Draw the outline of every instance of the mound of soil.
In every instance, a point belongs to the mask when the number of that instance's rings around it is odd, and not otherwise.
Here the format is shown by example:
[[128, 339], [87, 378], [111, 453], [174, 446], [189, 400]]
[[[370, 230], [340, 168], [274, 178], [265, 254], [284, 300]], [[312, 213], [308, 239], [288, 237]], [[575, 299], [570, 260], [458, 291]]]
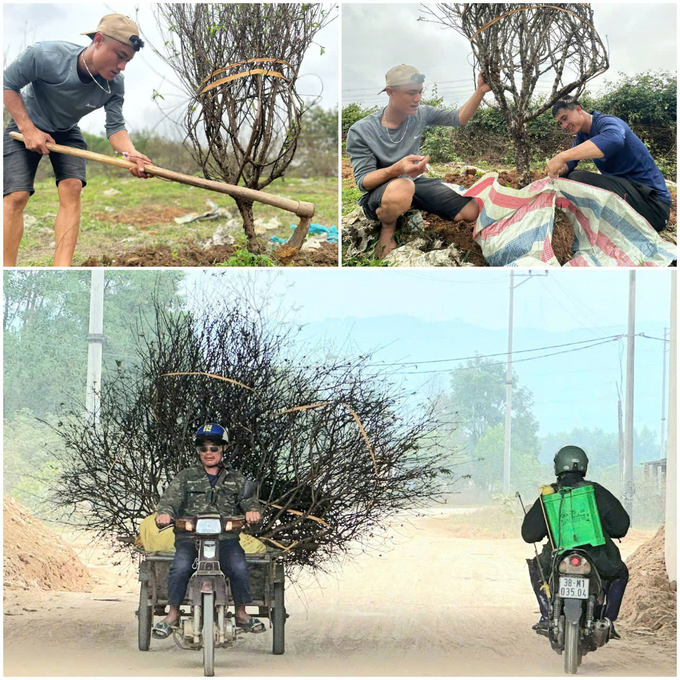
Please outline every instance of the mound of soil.
[[630, 573], [630, 577], [621, 608], [619, 620], [626, 625], [626, 631], [643, 635], [653, 635], [662, 637], [675, 638], [677, 631], [677, 583], [669, 581], [666, 571], [664, 552], [665, 532], [663, 524], [656, 535], [637, 549], [626, 562]]
[[152, 266], [175, 267], [198, 266], [209, 266], [227, 261], [233, 254], [235, 250], [233, 246], [214, 246], [204, 249], [197, 245], [184, 245], [178, 248], [174, 254], [169, 246], [163, 245], [159, 246], [144, 246], [112, 256], [105, 254], [99, 258], [91, 257], [82, 262], [80, 266], [87, 267], [106, 266], [135, 267]]
[[93, 585], [89, 572], [71, 548], [66, 546], [55, 533], [44, 524], [35, 518], [22, 506], [10, 497], [3, 495], [3, 506], [4, 587], [8, 589], [31, 589], [76, 591], [81, 592], [89, 590]]
[[319, 248], [302, 252], [295, 248], [285, 245], [283, 245], [275, 251], [275, 255], [281, 264], [288, 266], [338, 266], [338, 248], [337, 244], [326, 242], [321, 244]]
[[[226, 262], [235, 253], [234, 246], [212, 246], [206, 249], [197, 244], [186, 244], [179, 247], [174, 253], [169, 246], [143, 246], [111, 256], [107, 254], [97, 257], [91, 257], [82, 262], [79, 266], [88, 267], [106, 266], [129, 267], [161, 266], [166, 267], [193, 267], [210, 266]], [[276, 252], [281, 264], [295, 266], [338, 266], [338, 249], [336, 244], [324, 243], [319, 248], [302, 253], [298, 251], [284, 246]], [[286, 250], [295, 250], [293, 254]], [[278, 254], [283, 250], [283, 255]]]

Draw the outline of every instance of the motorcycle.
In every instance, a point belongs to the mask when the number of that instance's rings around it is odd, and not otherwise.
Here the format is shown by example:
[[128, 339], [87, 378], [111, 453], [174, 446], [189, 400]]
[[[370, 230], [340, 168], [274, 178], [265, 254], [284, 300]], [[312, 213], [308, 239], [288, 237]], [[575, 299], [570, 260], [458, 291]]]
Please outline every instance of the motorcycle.
[[584, 655], [597, 650], [610, 640], [611, 622], [602, 616], [605, 609], [608, 585], [600, 576], [586, 550], [573, 548], [562, 552], [554, 559], [549, 580], [549, 589], [552, 594], [550, 623], [548, 630], [539, 628], [537, 632], [549, 638], [552, 649], [564, 656], [564, 670], [568, 675], [576, 673]]

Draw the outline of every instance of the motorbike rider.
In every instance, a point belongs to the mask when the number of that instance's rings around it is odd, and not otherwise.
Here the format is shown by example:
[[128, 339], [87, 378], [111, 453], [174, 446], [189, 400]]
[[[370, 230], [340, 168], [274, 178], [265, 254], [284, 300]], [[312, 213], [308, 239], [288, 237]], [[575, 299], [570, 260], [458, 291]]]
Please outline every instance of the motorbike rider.
[[[631, 525], [629, 515], [615, 496], [600, 484], [585, 479], [589, 459], [584, 450], [577, 446], [569, 445], [561, 448], [554, 457], [554, 469], [558, 481], [552, 485], [554, 492], [563, 487], [573, 488], [586, 485], [592, 485], [606, 544], [595, 547], [589, 545], [580, 547], [586, 550], [602, 579], [609, 582], [609, 586], [604, 616], [610, 623], [610, 639], [621, 639], [612, 624], [617, 618], [628, 580], [629, 573], [612, 538], [623, 538]], [[532, 627], [536, 630], [548, 630], [550, 623], [550, 600], [542, 585], [541, 569], [546, 581], [549, 577], [551, 566], [551, 545], [547, 542], [538, 558], [527, 560], [532, 585], [539, 604], [540, 621]], [[526, 514], [521, 528], [522, 538], [528, 543], [536, 543], [547, 537], [548, 531], [540, 497]]]
[[[158, 503], [156, 521], [158, 527], [169, 526], [177, 517], [219, 512], [222, 516], [238, 514], [237, 504], [245, 514], [246, 522], [257, 523], [261, 517], [261, 507], [255, 494], [249, 489], [251, 485], [242, 474], [224, 467], [224, 454], [228, 440], [224, 428], [218, 424], [212, 423], [200, 427], [196, 433], [195, 444], [201, 464], [180, 471], [168, 487]], [[249, 589], [249, 574], [244, 551], [239, 542], [238, 533], [224, 531], [220, 536], [219, 560], [221, 569], [229, 579], [236, 610], [236, 625], [247, 632], [260, 633], [265, 631], [264, 623], [246, 614], [246, 605], [251, 601]], [[184, 599], [188, 583], [194, 570], [193, 566], [197, 553], [194, 537], [187, 533], [175, 532], [175, 556], [168, 575], [168, 596], [169, 610], [167, 616], [153, 627], [153, 636], [162, 639], [168, 637], [180, 617], [180, 605]]]

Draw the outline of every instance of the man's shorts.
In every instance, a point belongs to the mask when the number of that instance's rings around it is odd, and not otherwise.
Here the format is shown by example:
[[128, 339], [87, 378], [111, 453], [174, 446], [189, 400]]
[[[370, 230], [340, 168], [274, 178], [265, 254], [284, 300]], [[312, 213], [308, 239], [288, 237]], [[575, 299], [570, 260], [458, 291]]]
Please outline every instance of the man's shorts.
[[659, 199], [657, 190], [652, 187], [647, 186], [635, 181], [615, 176], [603, 175], [588, 171], [574, 170], [564, 177], [593, 186], [606, 189], [620, 196], [639, 214], [646, 219], [657, 232], [663, 231], [669, 221], [671, 206]]
[[[43, 154], [27, 150], [23, 142], [14, 139], [9, 136], [10, 131], [19, 131], [15, 121], [11, 120], [5, 131], [3, 139], [3, 197], [11, 193], [23, 191], [28, 191], [30, 195], [34, 194], [34, 181], [37, 169]], [[61, 180], [73, 178], [80, 179], [84, 187], [86, 183], [86, 161], [81, 158], [58, 153], [50, 153], [49, 158], [54, 170], [57, 186]], [[87, 149], [87, 145], [78, 126], [66, 132], [48, 132], [57, 144], [83, 149]]]
[[[449, 220], [453, 219], [473, 198], [469, 197], [464, 197], [449, 187], [440, 179], [424, 177], [419, 177], [414, 180], [415, 190], [411, 207], [437, 215]], [[376, 211], [380, 206], [385, 191], [390, 182], [395, 180], [391, 180], [374, 189], [362, 197], [360, 203], [367, 218], [374, 220], [379, 220]]]

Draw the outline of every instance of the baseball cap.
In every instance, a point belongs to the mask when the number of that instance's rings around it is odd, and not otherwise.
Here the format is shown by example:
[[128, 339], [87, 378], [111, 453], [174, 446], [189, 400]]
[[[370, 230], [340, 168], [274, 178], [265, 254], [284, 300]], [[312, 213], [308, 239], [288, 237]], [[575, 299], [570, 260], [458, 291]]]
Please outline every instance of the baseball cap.
[[127, 16], [120, 14], [110, 14], [103, 17], [95, 30], [82, 33], [80, 35], [86, 35], [94, 40], [96, 33], [101, 33], [120, 42], [129, 46], [137, 51], [145, 45], [139, 37], [139, 30], [136, 24]]
[[426, 77], [415, 67], [405, 64], [401, 64], [390, 69], [386, 74], [386, 87], [381, 92], [385, 91], [387, 87], [395, 87], [412, 84], [422, 84]]

